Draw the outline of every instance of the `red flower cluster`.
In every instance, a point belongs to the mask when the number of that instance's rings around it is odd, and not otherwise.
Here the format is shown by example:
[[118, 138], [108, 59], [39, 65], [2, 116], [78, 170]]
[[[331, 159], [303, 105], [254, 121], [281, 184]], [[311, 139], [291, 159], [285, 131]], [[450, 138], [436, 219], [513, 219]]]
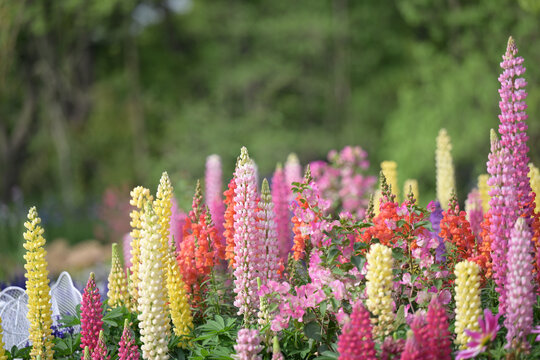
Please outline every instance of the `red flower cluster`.
[[234, 216], [235, 212], [234, 207], [234, 196], [236, 185], [234, 176], [229, 183], [228, 188], [224, 193], [225, 198], [224, 202], [226, 206], [224, 217], [224, 226], [225, 230], [223, 235], [224, 235], [226, 242], [225, 259], [229, 261], [229, 264], [234, 270], [235, 266], [235, 255], [234, 248], [235, 250], [234, 233]]

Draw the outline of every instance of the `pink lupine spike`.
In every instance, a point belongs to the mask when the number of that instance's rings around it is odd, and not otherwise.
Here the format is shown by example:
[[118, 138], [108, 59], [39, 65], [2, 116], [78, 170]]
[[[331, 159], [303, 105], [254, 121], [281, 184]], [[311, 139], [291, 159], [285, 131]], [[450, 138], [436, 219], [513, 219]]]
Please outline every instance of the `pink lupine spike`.
[[349, 322], [344, 325], [342, 332], [338, 339], [338, 344], [339, 360], [373, 360], [377, 359], [374, 341], [373, 343], [372, 327], [368, 311], [365, 308], [359, 300], [354, 306]]
[[95, 277], [94, 273], [91, 273], [85, 289], [82, 296], [81, 309], [81, 348], [84, 349], [87, 345], [91, 353], [92, 353], [96, 347], [98, 342], [100, 332], [103, 324], [102, 317], [102, 304], [100, 294], [95, 282]]
[[136, 360], [140, 359], [140, 355], [138, 347], [136, 343], [132, 332], [129, 326], [128, 320], [126, 318], [124, 325], [124, 327], [120, 342], [119, 343], [119, 348], [118, 352], [119, 360]]
[[223, 194], [222, 169], [221, 160], [219, 156], [214, 154], [209, 156], [206, 161], [205, 184], [205, 196], [206, 204], [210, 212], [213, 221], [216, 227], [220, 241], [224, 241], [223, 235], [224, 229], [224, 220], [225, 206], [222, 195]]
[[263, 348], [261, 344], [261, 338], [257, 329], [252, 329], [252, 330], [243, 328], [239, 330], [237, 338], [237, 343], [234, 347], [236, 354], [235, 358], [238, 360], [262, 360], [262, 356], [258, 355], [258, 354]]
[[278, 281], [278, 271], [280, 260], [278, 250], [278, 243], [274, 210], [274, 206], [267, 179], [265, 178], [262, 183], [261, 198], [259, 202], [259, 216], [258, 214], [260, 234], [263, 248], [263, 261], [259, 273], [259, 277], [262, 283], [266, 285], [268, 281]]
[[289, 196], [290, 190], [287, 185], [282, 167], [278, 165], [274, 173], [272, 180], [272, 187], [271, 192], [274, 205], [275, 218], [277, 229], [278, 245], [280, 258], [285, 262], [292, 247], [292, 242], [291, 215], [289, 209]]
[[122, 241], [122, 250], [124, 262], [124, 267], [127, 269], [131, 268], [132, 263], [131, 262], [131, 243], [132, 239], [131, 234], [127, 233], [123, 236]]
[[110, 356], [107, 356], [107, 349], [103, 332], [103, 330], [102, 329], [99, 333], [99, 338], [95, 348], [93, 351], [91, 355], [91, 359], [94, 360], [110, 360]]
[[294, 201], [295, 195], [292, 191], [292, 183], [297, 182], [299, 183], [303, 181], [302, 171], [302, 167], [296, 154], [290, 153], [285, 164], [284, 173], [286, 183], [288, 187], [289, 193], [289, 201]]
[[477, 240], [477, 243], [480, 238], [481, 228], [481, 224], [483, 220], [482, 200], [479, 192], [476, 188], [469, 192], [467, 199], [465, 203], [465, 210], [467, 214], [467, 219], [470, 223], [471, 229]]
[[181, 210], [178, 206], [177, 200], [173, 197], [171, 200], [172, 205], [171, 208], [171, 212], [169, 232], [169, 243], [171, 246], [174, 242], [175, 248], [180, 248], [180, 244], [183, 239], [183, 229], [187, 218], [187, 214]]
[[533, 290], [533, 251], [531, 239], [532, 237], [531, 231], [523, 218], [519, 218], [517, 221], [509, 242], [508, 258], [507, 291], [507, 311], [504, 323], [508, 330], [507, 337], [507, 347], [517, 349], [524, 347], [528, 347], [527, 336], [531, 333], [533, 322], [533, 308], [536, 302], [536, 297]]
[[449, 329], [448, 319], [446, 311], [436, 296], [434, 297], [429, 305], [426, 319], [427, 323], [426, 327], [427, 339], [423, 345], [426, 347], [426, 353], [429, 360], [450, 360], [452, 351], [451, 344], [451, 335]]

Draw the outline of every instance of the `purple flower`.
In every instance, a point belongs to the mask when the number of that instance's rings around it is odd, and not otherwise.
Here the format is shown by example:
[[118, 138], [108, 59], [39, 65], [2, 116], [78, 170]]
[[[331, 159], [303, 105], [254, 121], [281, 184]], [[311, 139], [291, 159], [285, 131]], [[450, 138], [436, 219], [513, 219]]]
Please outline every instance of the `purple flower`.
[[459, 351], [456, 357], [456, 360], [473, 358], [486, 351], [488, 344], [494, 341], [500, 328], [498, 324], [498, 320], [501, 314], [493, 315], [489, 308], [484, 311], [484, 318], [479, 317], [478, 322], [481, 331], [477, 332], [466, 329], [465, 332], [472, 340], [467, 344], [468, 349]]

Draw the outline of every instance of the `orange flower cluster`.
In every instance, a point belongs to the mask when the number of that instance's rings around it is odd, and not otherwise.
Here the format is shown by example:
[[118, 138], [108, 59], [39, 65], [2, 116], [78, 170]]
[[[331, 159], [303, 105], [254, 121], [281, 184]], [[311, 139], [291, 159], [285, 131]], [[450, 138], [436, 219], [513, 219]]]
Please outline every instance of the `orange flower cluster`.
[[201, 302], [205, 290], [202, 284], [206, 282], [215, 265], [224, 257], [224, 249], [217, 235], [217, 231], [212, 222], [207, 208], [200, 210], [200, 194], [196, 194], [193, 203], [193, 208], [186, 220], [183, 231], [183, 240], [178, 251], [177, 260], [186, 287], [186, 291], [190, 296], [192, 307]]
[[226, 210], [224, 216], [224, 226], [225, 230], [223, 234], [226, 240], [225, 259], [229, 261], [230, 268], [235, 268], [235, 255], [234, 248], [235, 250], [234, 233], [234, 216], [235, 212], [234, 207], [234, 198], [236, 185], [234, 176], [229, 183], [228, 188], [224, 193], [225, 198], [224, 202], [226, 206]]
[[453, 244], [456, 248], [455, 251], [450, 251], [448, 255], [449, 271], [453, 272], [455, 264], [461, 261], [472, 258], [478, 254], [475, 237], [471, 229], [470, 224], [466, 218], [466, 211], [460, 211], [457, 199], [454, 195], [450, 200], [448, 210], [443, 212], [443, 218], [440, 224], [440, 231], [439, 235], [445, 242]]
[[482, 242], [476, 246], [478, 250], [476, 255], [470, 258], [470, 261], [472, 261], [479, 265], [484, 273], [484, 279], [491, 278], [492, 274], [491, 246], [490, 226], [491, 224], [491, 212], [489, 211], [484, 214], [484, 218], [481, 224], [481, 231], [479, 236]]
[[[309, 235], [302, 231], [303, 227], [304, 229], [309, 225], [303, 221], [296, 215], [291, 218], [293, 225], [293, 232], [294, 234], [292, 250], [294, 259], [297, 261], [304, 258], [305, 253], [306, 241], [309, 240]], [[302, 201], [302, 197], [300, 193], [296, 199], [297, 202], [302, 209], [307, 209], [309, 205], [306, 201]]]

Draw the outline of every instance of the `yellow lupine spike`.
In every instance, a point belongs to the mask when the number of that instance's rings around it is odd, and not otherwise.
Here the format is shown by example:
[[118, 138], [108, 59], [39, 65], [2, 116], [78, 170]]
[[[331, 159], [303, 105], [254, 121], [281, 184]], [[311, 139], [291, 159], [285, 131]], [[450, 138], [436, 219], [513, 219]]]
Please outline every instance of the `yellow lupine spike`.
[[108, 305], [112, 308], [124, 305], [130, 310], [132, 310], [128, 290], [128, 284], [124, 270], [120, 260], [118, 246], [115, 242], [112, 246], [111, 269], [108, 278]]
[[[173, 189], [167, 172], [163, 172], [158, 187], [155, 201], [154, 202], [154, 210], [157, 216], [161, 231], [162, 251], [163, 259], [167, 257], [169, 245], [168, 245], [170, 221], [172, 210], [171, 212], [172, 205], [171, 201], [173, 196]], [[164, 271], [166, 274], [166, 261], [164, 260]]]
[[419, 198], [419, 194], [418, 181], [415, 179], [406, 179], [404, 183], [404, 196], [410, 194], [408, 193], [412, 191], [412, 193], [418, 204]]
[[451, 152], [452, 148], [451, 141], [446, 129], [441, 129], [436, 140], [436, 152], [435, 156], [436, 164], [436, 185], [437, 197], [443, 210], [447, 210], [452, 191], [456, 190], [453, 163]]
[[142, 224], [142, 220], [146, 204], [153, 201], [153, 197], [148, 189], [141, 186], [137, 186], [130, 193], [131, 197], [130, 204], [135, 207], [130, 214], [131, 219], [130, 224], [132, 229], [130, 234], [132, 238], [131, 243], [131, 260], [132, 264], [130, 270], [130, 281], [128, 286], [130, 295], [135, 303], [138, 298], [138, 289], [140, 281], [139, 269], [140, 265], [140, 244]]
[[5, 346], [5, 344], [3, 342], [3, 331], [1, 317], [0, 320], [0, 360], [7, 360], [7, 358], [8, 358], [4, 348]]
[[396, 196], [396, 200], [398, 200], [399, 196], [398, 178], [397, 169], [397, 163], [394, 161], [383, 161], [381, 164], [381, 170], [386, 178], [387, 182], [391, 187], [392, 193]]
[[489, 202], [490, 198], [489, 193], [490, 188], [487, 182], [489, 178], [489, 174], [482, 174], [478, 176], [478, 183], [477, 185], [480, 196], [482, 203], [482, 208], [484, 215], [489, 209]]
[[25, 267], [26, 287], [26, 292], [28, 296], [28, 310], [27, 317], [30, 323], [29, 334], [29, 339], [32, 344], [32, 349], [30, 353], [31, 358], [35, 360], [39, 357], [43, 360], [52, 360], [54, 352], [52, 349], [53, 345], [52, 326], [52, 317], [51, 301], [46, 257], [46, 252], [44, 248], [45, 240], [42, 235], [44, 231], [40, 224], [41, 220], [38, 216], [37, 209], [33, 207], [29, 209], [28, 220], [24, 224], [27, 230], [23, 235], [25, 242], [23, 245], [26, 250], [24, 257], [26, 261]]
[[167, 285], [169, 304], [169, 308], [173, 325], [174, 325], [174, 332], [176, 336], [184, 337], [179, 343], [178, 346], [185, 348], [189, 345], [189, 341], [185, 337], [190, 336], [193, 326], [193, 319], [185, 287], [180, 270], [180, 269], [176, 260], [176, 250], [174, 244], [171, 244], [168, 254], [167, 269]]
[[466, 329], [473, 331], [479, 331], [478, 319], [482, 313], [481, 309], [480, 288], [480, 268], [476, 263], [466, 260], [457, 264], [454, 271], [456, 276], [455, 287], [455, 298], [456, 306], [455, 310], [456, 316], [455, 328], [456, 338], [455, 342], [461, 349], [465, 349], [471, 338], [465, 332]]
[[529, 170], [530, 168], [529, 174], [530, 184], [532, 189], [536, 195], [535, 201], [536, 205], [535, 210], [536, 213], [540, 212], [540, 172], [539, 170], [534, 164], [530, 163], [529, 166]]
[[372, 245], [366, 257], [367, 260], [366, 289], [367, 296], [366, 305], [369, 311], [375, 316], [373, 329], [374, 335], [384, 337], [391, 333], [394, 316], [392, 312], [392, 298], [393, 276], [392, 270], [393, 264], [392, 250], [384, 245], [376, 243]]

